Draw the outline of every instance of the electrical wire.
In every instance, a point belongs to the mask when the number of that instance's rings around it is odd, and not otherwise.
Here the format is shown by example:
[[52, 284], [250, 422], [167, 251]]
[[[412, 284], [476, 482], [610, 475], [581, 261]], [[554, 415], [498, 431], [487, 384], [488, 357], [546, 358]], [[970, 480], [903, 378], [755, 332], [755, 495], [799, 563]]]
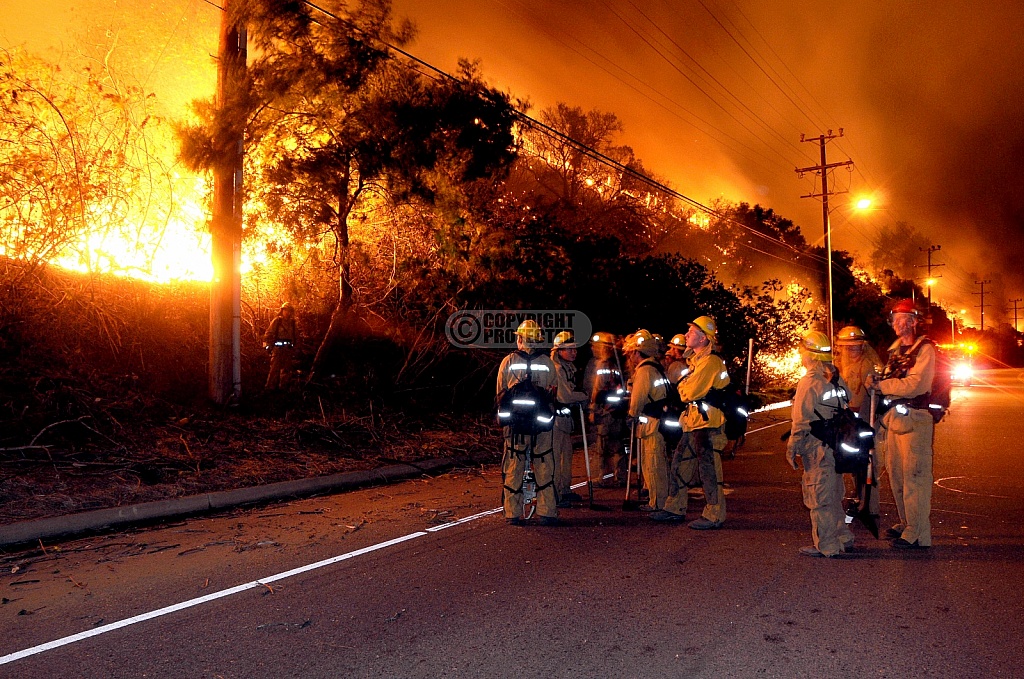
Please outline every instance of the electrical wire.
[[[796, 255], [827, 262], [826, 258], [816, 254], [802, 251], [791, 245], [746, 225], [690, 197], [685, 195], [638, 171], [609, 157], [603, 153], [534, 118], [523, 112], [513, 109], [517, 117], [525, 124], [573, 146], [590, 157], [603, 163], [689, 205], [698, 210], [726, 222], [731, 223], [757, 236], [791, 251]], [[385, 41], [380, 41], [388, 48], [435, 72], [442, 77], [455, 81], [455, 77], [441, 69]], [[305, 4], [365, 35], [366, 33], [350, 22], [317, 5], [310, 0], [300, 0]]]
[[[791, 159], [785, 158], [783, 154], [773, 147], [746, 124], [724, 106], [724, 104], [715, 97], [693, 78], [682, 70], [672, 59], [606, 1], [602, 1], [606, 8], [643, 42], [710, 101], [751, 135], [781, 157], [787, 163], [795, 165]], [[686, 56], [696, 63], [684, 49], [669, 38], [672, 43]], [[732, 94], [716, 79], [715, 80], [728, 94]], [[755, 114], [754, 118], [765, 126], [763, 122]], [[709, 84], [698, 72], [697, 77], [701, 77], [705, 84]], [[787, 143], [784, 137], [782, 143]]]
[[805, 153], [804, 149], [794, 142], [795, 138], [787, 137], [767, 123], [767, 122], [736, 95], [723, 83], [673, 38], [653, 19], [631, 0], [627, 0], [631, 6], [664, 36], [668, 41], [716, 84], [757, 122], [774, 135], [786, 145], [791, 146], [800, 154]]
[[[541, 24], [537, 27], [551, 38], [596, 67], [674, 116], [711, 138], [717, 141], [730, 150], [771, 174], [772, 169], [734, 147], [706, 130], [694, 124], [632, 84], [567, 43], [560, 36]], [[569, 36], [584, 48], [670, 103], [698, 121], [727, 139], [757, 155], [769, 163], [775, 162], [742, 140], [738, 139], [687, 108], [682, 104], [614, 61], [575, 36]], [[528, 18], [538, 18], [523, 8], [516, 10], [501, 0], [493, 0], [497, 3]]]

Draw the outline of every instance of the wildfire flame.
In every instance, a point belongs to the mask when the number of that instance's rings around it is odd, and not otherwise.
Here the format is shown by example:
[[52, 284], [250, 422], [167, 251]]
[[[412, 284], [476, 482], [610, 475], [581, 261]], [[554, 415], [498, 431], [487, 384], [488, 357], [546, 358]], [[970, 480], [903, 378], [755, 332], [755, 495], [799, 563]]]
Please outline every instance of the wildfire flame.
[[755, 362], [761, 371], [770, 381], [790, 384], [796, 382], [805, 373], [798, 349], [795, 348], [784, 354], [758, 353], [755, 358]]

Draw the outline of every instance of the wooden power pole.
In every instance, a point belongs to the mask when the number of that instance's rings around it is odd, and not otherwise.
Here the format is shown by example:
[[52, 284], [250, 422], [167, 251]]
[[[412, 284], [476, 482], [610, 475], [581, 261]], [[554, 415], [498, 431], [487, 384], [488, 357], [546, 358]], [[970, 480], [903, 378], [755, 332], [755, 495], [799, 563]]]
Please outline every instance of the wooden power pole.
[[828, 200], [829, 196], [839, 192], [830, 192], [828, 186], [828, 171], [837, 167], [853, 165], [853, 161], [849, 160], [830, 164], [826, 160], [826, 143], [831, 140], [844, 135], [841, 127], [838, 135], [833, 135], [830, 129], [827, 133], [814, 138], [806, 138], [801, 134], [801, 142], [817, 142], [820, 146], [820, 165], [796, 169], [797, 173], [802, 177], [804, 173], [809, 172], [821, 173], [821, 194], [810, 194], [800, 197], [820, 197], [822, 201], [822, 206], [824, 233], [824, 245], [826, 252], [826, 275], [825, 286], [827, 315], [826, 322], [826, 331], [831, 343], [834, 335], [833, 317], [832, 251]]
[[991, 306], [991, 304], [985, 304], [985, 285], [991, 284], [992, 280], [986, 279], [987, 280], [975, 281], [975, 284], [981, 286], [980, 293], [972, 293], [977, 295], [980, 294], [980, 303], [979, 307], [981, 311], [980, 316], [981, 323], [980, 324], [980, 329], [983, 334], [985, 327], [985, 310], [986, 306]]
[[[241, 394], [240, 342], [240, 306], [241, 288], [240, 261], [242, 222], [242, 194], [243, 122], [239, 120], [238, 124], [217, 141], [222, 154], [214, 170], [214, 190], [211, 225], [213, 277], [210, 300], [209, 397], [218, 404], [237, 404]], [[246, 66], [246, 32], [244, 27], [235, 25], [229, 8], [230, 0], [224, 0], [219, 48], [217, 106], [222, 114], [238, 102], [238, 89], [243, 85]]]

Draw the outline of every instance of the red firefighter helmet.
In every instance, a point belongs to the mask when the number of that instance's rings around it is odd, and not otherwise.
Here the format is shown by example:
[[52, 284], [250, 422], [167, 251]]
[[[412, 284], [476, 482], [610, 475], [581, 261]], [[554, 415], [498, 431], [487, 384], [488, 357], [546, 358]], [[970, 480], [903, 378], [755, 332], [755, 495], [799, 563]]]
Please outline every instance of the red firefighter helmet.
[[913, 300], [909, 298], [904, 298], [896, 301], [890, 311], [890, 317], [893, 315], [903, 313], [918, 316], [918, 311]]

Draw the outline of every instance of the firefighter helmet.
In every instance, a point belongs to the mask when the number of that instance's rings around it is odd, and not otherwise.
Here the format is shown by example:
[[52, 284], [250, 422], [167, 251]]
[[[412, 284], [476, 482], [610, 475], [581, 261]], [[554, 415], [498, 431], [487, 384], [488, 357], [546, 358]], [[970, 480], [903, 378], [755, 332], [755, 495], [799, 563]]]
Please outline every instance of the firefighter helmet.
[[522, 322], [516, 330], [516, 334], [522, 337], [526, 341], [530, 343], [539, 343], [544, 338], [540, 327], [536, 321], [531, 319], [527, 319]]
[[918, 316], [918, 311], [913, 300], [909, 298], [904, 298], [896, 301], [890, 311], [890, 317], [896, 314], [904, 313], [913, 315], [914, 317]]
[[286, 301], [281, 304], [280, 310], [282, 311], [285, 310], [289, 310], [294, 311], [294, 307], [293, 306], [290, 302]]
[[712, 344], [717, 344], [717, 325], [715, 321], [712, 317], [705, 315], [697, 318], [689, 324], [696, 327], [709, 339]]
[[653, 337], [657, 350], [657, 355], [660, 357], [664, 357], [666, 353], [668, 346], [663, 336], [654, 332]]
[[866, 342], [866, 334], [861, 328], [854, 326], [845, 326], [836, 334], [835, 343], [838, 346], [855, 346], [860, 345]]
[[614, 334], [606, 332], [595, 332], [591, 338], [591, 342], [596, 345], [614, 346], [616, 339]]
[[658, 349], [657, 341], [654, 336], [650, 332], [645, 329], [641, 329], [626, 338], [623, 349], [625, 352], [636, 351], [642, 356], [647, 357], [656, 356]]
[[685, 348], [686, 341], [685, 338], [685, 334], [676, 334], [670, 340], [669, 344], [673, 346]]
[[832, 349], [828, 338], [823, 332], [811, 330], [807, 332], [802, 336], [800, 344], [800, 350], [809, 353], [816, 360], [824, 362], [832, 362]]
[[572, 331], [561, 331], [553, 338], [553, 349], [573, 349], [577, 348]]

